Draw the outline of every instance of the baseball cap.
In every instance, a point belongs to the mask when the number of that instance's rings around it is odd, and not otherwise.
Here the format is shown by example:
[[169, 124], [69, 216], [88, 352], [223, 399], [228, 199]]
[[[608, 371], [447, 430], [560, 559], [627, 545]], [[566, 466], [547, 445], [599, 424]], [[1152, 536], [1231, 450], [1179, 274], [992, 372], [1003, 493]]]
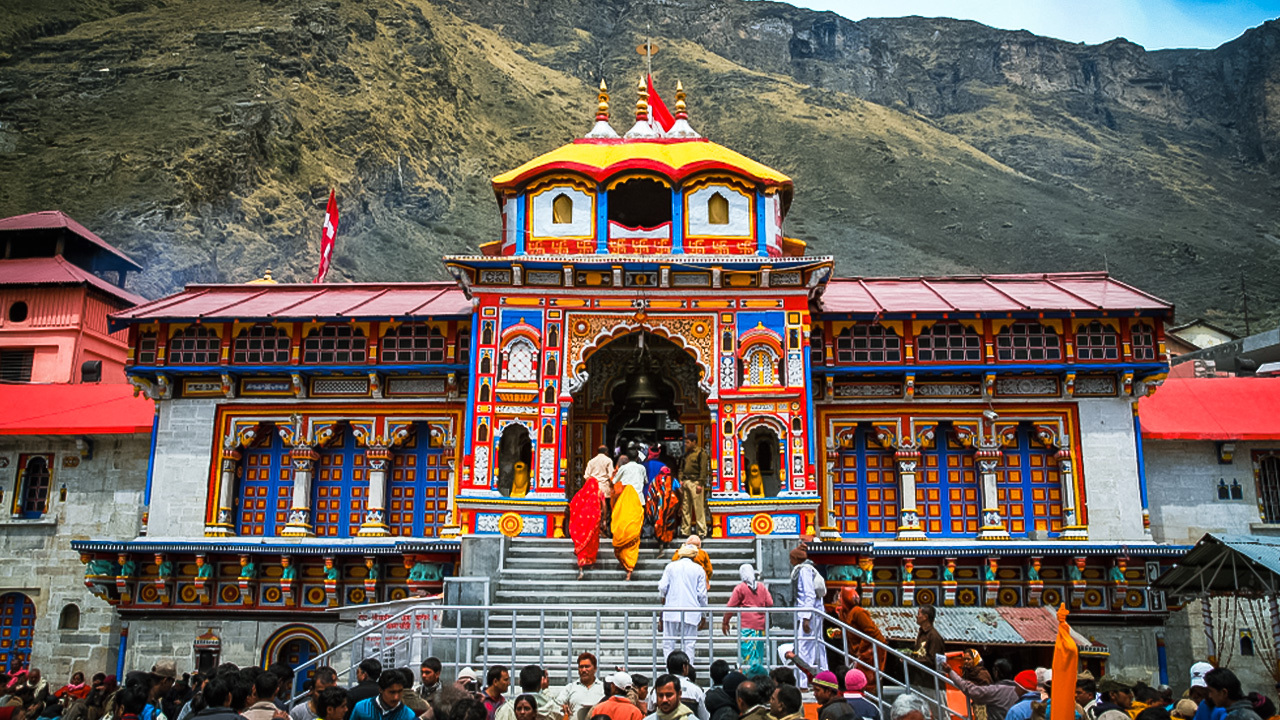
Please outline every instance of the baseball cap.
[[813, 680], [813, 684], [819, 686], [832, 690], [839, 690], [838, 681], [834, 673], [830, 671], [822, 671], [815, 676]]
[[1212, 664], [1205, 662], [1197, 662], [1191, 666], [1190, 673], [1190, 685], [1193, 687], [1208, 687], [1203, 677], [1214, 668]]
[[476, 680], [477, 676], [476, 671], [472, 668], [468, 666], [459, 671], [457, 675], [457, 679], [465, 679]]
[[624, 689], [633, 687], [633, 681], [631, 675], [623, 671], [617, 671], [606, 678], [606, 681], [612, 684], [616, 688], [622, 688]]
[[1023, 689], [1027, 691], [1031, 691], [1037, 688], [1037, 678], [1035, 670], [1025, 670], [1015, 674], [1014, 682]]

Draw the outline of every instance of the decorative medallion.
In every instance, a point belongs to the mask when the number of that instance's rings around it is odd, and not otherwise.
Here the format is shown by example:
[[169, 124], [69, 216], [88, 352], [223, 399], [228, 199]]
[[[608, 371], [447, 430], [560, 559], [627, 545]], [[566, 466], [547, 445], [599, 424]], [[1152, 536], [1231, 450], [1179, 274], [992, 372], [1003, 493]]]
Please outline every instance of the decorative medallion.
[[896, 599], [894, 590], [882, 589], [875, 592], [875, 605], [881, 607], [889, 607], [896, 604]]
[[1043, 592], [1042, 601], [1044, 605], [1052, 607], [1058, 606], [1062, 601], [1062, 597], [1061, 593], [1058, 589], [1048, 588]]
[[240, 590], [238, 586], [230, 584], [224, 584], [219, 593], [222, 602], [227, 603], [238, 603], [240, 599]]
[[965, 588], [958, 591], [957, 596], [957, 601], [960, 606], [972, 606], [977, 604], [978, 597], [976, 592], [970, 588]]
[[326, 595], [323, 587], [314, 586], [307, 589], [306, 594], [306, 600], [309, 604], [316, 605], [326, 604]]
[[179, 594], [180, 600], [184, 603], [192, 604], [198, 602], [198, 590], [192, 585], [184, 585]]
[[509, 512], [502, 515], [498, 523], [498, 528], [501, 533], [508, 537], [517, 537], [524, 531], [524, 521], [521, 515], [513, 512]]
[[265, 603], [273, 604], [281, 602], [282, 594], [280, 588], [273, 585], [266, 585], [263, 590], [263, 599]]
[[921, 589], [916, 592], [915, 597], [916, 603], [920, 605], [934, 605], [936, 602], [936, 593], [931, 589]]
[[770, 535], [774, 530], [774, 524], [772, 516], [766, 513], [758, 513], [751, 519], [751, 528], [753, 533], [759, 536]]
[[1019, 602], [1019, 598], [1017, 590], [1013, 588], [1004, 588], [999, 591], [997, 600], [999, 605], [1012, 607], [1017, 606]]

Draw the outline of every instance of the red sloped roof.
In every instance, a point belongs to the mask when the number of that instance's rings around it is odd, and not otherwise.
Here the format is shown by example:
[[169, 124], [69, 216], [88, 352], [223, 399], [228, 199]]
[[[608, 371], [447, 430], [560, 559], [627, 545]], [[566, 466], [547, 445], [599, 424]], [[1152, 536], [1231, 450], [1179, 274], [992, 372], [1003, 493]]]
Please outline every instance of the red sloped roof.
[[151, 431], [155, 409], [154, 402], [143, 397], [134, 397], [132, 384], [0, 384], [0, 406], [8, 408], [0, 418], [0, 435], [79, 435], [147, 433]]
[[472, 305], [454, 283], [429, 283], [276, 284], [192, 285], [180, 293], [113, 314], [112, 319], [118, 323], [166, 318], [179, 319], [321, 318], [326, 317], [392, 317], [470, 315]]
[[0, 219], [0, 232], [7, 231], [51, 229], [65, 228], [122, 260], [137, 270], [142, 270], [141, 266], [124, 253], [61, 211], [55, 210], [37, 212]]
[[58, 256], [0, 260], [0, 285], [74, 285], [87, 284], [132, 306], [146, 303], [147, 299], [116, 286]]
[[1227, 378], [1183, 378], [1169, 377], [1153, 395], [1141, 398], [1139, 402], [1139, 414], [1144, 439], [1172, 440], [1259, 441], [1280, 440], [1280, 378], [1235, 377]]
[[989, 312], [1064, 311], [1099, 311], [1172, 310], [1172, 305], [1114, 279], [1105, 273], [1056, 273], [1050, 274], [1000, 275], [899, 278], [832, 278], [822, 295], [822, 308], [829, 313]]

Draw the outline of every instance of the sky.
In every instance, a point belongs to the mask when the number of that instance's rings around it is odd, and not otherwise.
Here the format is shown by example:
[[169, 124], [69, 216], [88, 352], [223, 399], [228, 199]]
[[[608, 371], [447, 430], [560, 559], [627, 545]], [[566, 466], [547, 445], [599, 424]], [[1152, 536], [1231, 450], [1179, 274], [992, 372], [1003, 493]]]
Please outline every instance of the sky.
[[1036, 34], [1074, 42], [1098, 44], [1121, 36], [1150, 50], [1168, 48], [1214, 48], [1239, 36], [1246, 30], [1280, 16], [1280, 0], [790, 0], [793, 4], [817, 10], [830, 10], [853, 20], [875, 17], [897, 17], [911, 15], [968, 19], [998, 28], [1013, 30], [1024, 29]]

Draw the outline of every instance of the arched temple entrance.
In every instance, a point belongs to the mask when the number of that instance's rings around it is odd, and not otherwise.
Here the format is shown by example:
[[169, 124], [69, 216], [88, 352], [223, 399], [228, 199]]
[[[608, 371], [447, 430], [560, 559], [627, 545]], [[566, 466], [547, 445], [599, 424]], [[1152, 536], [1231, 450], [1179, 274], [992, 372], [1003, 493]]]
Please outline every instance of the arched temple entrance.
[[776, 497], [785, 483], [785, 465], [782, 461], [782, 445], [777, 431], [768, 425], [760, 423], [749, 431], [742, 445], [743, 471], [743, 488], [751, 497]]
[[689, 352], [672, 341], [652, 333], [639, 331], [616, 338], [592, 352], [586, 359], [587, 381], [575, 394], [570, 413], [571, 430], [569, 496], [580, 486], [585, 463], [600, 445], [623, 451], [641, 460], [649, 449], [658, 448], [664, 461], [674, 468], [683, 451], [682, 439], [686, 433], [696, 431], [710, 422], [707, 395], [698, 385], [704, 371]]

